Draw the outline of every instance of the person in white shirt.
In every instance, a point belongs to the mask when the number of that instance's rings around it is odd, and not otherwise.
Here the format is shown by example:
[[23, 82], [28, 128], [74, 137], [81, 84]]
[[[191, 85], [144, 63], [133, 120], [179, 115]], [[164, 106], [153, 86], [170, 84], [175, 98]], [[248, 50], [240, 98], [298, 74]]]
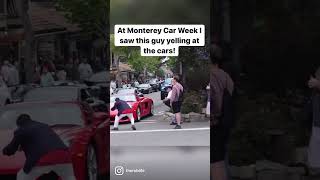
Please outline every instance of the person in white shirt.
[[139, 86], [139, 82], [137, 81], [135, 81], [134, 84], [135, 87], [138, 87]]
[[10, 86], [15, 86], [19, 85], [20, 82], [19, 73], [15, 65], [9, 64], [9, 73], [8, 77], [7, 84], [10, 88]]
[[80, 76], [80, 81], [83, 81], [81, 82], [88, 80], [91, 76], [93, 72], [91, 67], [90, 64], [89, 65], [86, 59], [85, 59], [81, 62], [83, 63], [80, 63], [78, 67], [78, 71]]
[[52, 75], [46, 67], [45, 66], [42, 70], [42, 73], [40, 79], [40, 85], [44, 87], [51, 86], [53, 85], [54, 81], [54, 79]]
[[5, 60], [7, 61], [4, 61], [4, 63], [1, 67], [1, 74], [3, 78], [3, 80], [7, 83], [8, 83], [9, 73], [10, 75], [10, 70], [9, 63], [10, 65], [9, 61]]
[[57, 70], [58, 68], [56, 75], [58, 81], [65, 81], [67, 78], [67, 73], [62, 66], [58, 66]]

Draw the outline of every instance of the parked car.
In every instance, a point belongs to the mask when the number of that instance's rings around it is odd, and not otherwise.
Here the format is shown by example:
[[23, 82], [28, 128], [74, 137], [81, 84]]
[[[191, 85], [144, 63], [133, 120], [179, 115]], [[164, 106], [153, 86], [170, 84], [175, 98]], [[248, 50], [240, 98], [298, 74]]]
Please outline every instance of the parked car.
[[149, 83], [152, 87], [153, 91], [155, 92], [159, 91], [161, 86], [159, 81], [156, 79], [151, 79], [149, 82]]
[[101, 100], [95, 97], [90, 94], [88, 87], [84, 85], [74, 85], [66, 86], [62, 86], [40, 87], [35, 88], [31, 89], [25, 93], [20, 101], [23, 102], [45, 102], [66, 101], [75, 101], [86, 102], [90, 104], [96, 111], [100, 111], [104, 112], [107, 107], [107, 105]]
[[119, 89], [116, 94], [132, 94], [133, 93], [139, 96], [140, 97], [144, 97], [143, 93], [139, 92], [136, 88], [132, 88], [130, 89]]
[[[140, 97], [136, 94], [135, 93], [131, 93], [127, 94], [121, 94], [115, 95], [110, 97], [110, 108], [114, 107], [115, 99], [118, 98], [121, 100], [128, 102], [128, 103], [131, 107], [133, 111], [133, 115], [136, 121], [140, 121], [141, 119], [142, 118], [154, 114], [154, 107], [153, 100], [149, 98], [145, 97]], [[113, 122], [114, 122], [115, 116], [116, 116], [118, 112], [117, 110], [111, 111], [110, 109], [110, 121]], [[129, 122], [131, 121], [127, 118], [129, 117], [124, 117], [124, 118], [119, 121], [122, 122]]]
[[167, 91], [168, 87], [172, 87], [172, 79], [174, 78], [167, 78], [161, 85], [161, 94], [160, 92], [161, 96], [161, 100], [165, 99], [167, 97], [168, 93]]
[[[95, 113], [88, 104], [74, 101], [75, 102], [59, 102], [55, 103], [51, 102], [42, 102], [22, 103], [12, 104], [0, 108], [0, 149], [7, 145], [10, 141], [16, 128], [16, 119], [20, 114], [25, 113], [29, 114], [33, 120], [47, 124], [57, 133], [69, 148], [72, 156], [71, 160], [67, 162], [57, 157], [49, 158], [38, 163], [37, 166], [42, 166], [58, 164], [64, 163], [72, 163], [75, 175], [77, 180], [87, 180], [87, 176], [97, 180], [98, 176], [105, 179], [109, 173], [109, 158], [110, 131], [108, 113]], [[0, 179], [14, 179], [18, 171], [23, 167], [25, 160], [25, 156], [23, 152], [18, 152], [14, 155], [9, 157], [5, 156], [0, 153]]]
[[11, 103], [12, 101], [11, 93], [9, 88], [7, 87], [5, 83], [0, 83], [0, 106], [3, 106]]
[[106, 71], [100, 71], [102, 72], [98, 72], [92, 75], [85, 83], [89, 86], [101, 84], [110, 84], [109, 80], [110, 82], [109, 73]]
[[137, 89], [138, 89], [138, 91], [144, 94], [148, 94], [153, 92], [153, 90], [150, 84], [140, 84]]

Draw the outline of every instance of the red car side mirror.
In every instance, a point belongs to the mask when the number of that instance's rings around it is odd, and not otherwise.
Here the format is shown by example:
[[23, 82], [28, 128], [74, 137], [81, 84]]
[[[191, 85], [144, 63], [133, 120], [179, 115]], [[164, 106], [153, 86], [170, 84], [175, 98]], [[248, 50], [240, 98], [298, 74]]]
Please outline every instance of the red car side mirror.
[[94, 120], [97, 121], [104, 121], [108, 119], [109, 118], [109, 114], [108, 113], [100, 112], [95, 112], [94, 115]]

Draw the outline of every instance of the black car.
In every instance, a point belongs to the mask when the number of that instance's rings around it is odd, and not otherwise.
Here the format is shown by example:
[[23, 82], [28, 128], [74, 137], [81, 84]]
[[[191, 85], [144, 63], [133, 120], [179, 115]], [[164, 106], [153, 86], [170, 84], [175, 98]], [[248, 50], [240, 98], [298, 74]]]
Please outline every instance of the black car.
[[170, 87], [172, 87], [171, 81], [172, 83], [172, 78], [167, 78], [161, 85], [161, 100], [165, 99], [167, 97], [168, 93], [167, 89]]
[[153, 89], [151, 85], [149, 84], [140, 84], [137, 88], [139, 92], [140, 92], [144, 94], [148, 94], [153, 92]]

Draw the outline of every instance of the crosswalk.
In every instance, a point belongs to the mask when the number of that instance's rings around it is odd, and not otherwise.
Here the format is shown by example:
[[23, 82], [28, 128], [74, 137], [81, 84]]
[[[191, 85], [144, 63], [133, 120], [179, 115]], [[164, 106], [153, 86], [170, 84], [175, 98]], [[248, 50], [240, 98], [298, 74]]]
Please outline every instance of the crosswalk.
[[147, 120], [142, 120], [138, 123], [141, 124], [153, 124], [159, 122], [156, 120], [149, 119]]
[[166, 114], [165, 113], [165, 111], [160, 111], [158, 112], [157, 112], [153, 115], [158, 116]]
[[210, 127], [203, 127], [199, 128], [194, 128], [178, 129], [158, 129], [148, 130], [144, 130], [130, 131], [132, 130], [126, 131], [112, 131], [109, 133], [113, 134], [117, 134], [132, 133], [145, 133], [162, 132], [181, 132], [190, 131], [188, 132], [193, 131], [210, 131]]

